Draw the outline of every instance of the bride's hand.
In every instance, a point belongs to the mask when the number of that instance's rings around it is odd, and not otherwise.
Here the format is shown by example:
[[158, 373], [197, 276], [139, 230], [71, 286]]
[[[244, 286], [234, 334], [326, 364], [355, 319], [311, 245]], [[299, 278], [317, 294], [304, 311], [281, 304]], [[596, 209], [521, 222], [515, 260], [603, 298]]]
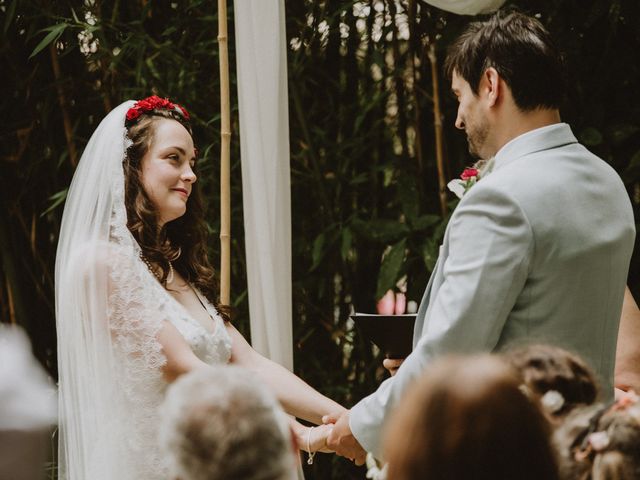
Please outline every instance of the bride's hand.
[[327, 447], [327, 438], [333, 427], [333, 425], [319, 425], [321, 426], [305, 427], [299, 433], [297, 441], [300, 449], [306, 452], [316, 452], [331, 453], [334, 451]]

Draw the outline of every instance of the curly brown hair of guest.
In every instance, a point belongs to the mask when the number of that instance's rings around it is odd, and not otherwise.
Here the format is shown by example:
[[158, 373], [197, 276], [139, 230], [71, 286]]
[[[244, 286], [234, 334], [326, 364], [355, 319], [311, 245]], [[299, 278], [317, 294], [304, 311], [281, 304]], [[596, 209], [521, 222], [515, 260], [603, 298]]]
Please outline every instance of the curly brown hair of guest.
[[520, 380], [512, 368], [496, 356], [486, 354], [473, 356], [454, 356], [444, 357], [433, 363], [403, 396], [398, 407], [388, 421], [384, 437], [384, 452], [388, 467], [387, 478], [395, 480], [440, 479], [507, 480], [559, 480], [555, 456], [550, 443], [551, 427], [535, 404], [527, 399], [519, 389]]
[[597, 404], [576, 409], [566, 419], [555, 432], [553, 438], [559, 461], [561, 478], [566, 479], [633, 480], [640, 478], [640, 405], [636, 399], [629, 401], [629, 393], [627, 399], [623, 398], [612, 404]]
[[517, 371], [523, 383], [535, 398], [539, 399], [549, 391], [554, 390], [562, 395], [564, 402], [560, 409], [552, 413], [553, 417], [563, 417], [576, 407], [589, 405], [595, 402], [599, 394], [596, 376], [587, 364], [579, 356], [561, 348], [550, 345], [538, 344], [516, 346], [507, 350], [503, 354], [504, 359]]
[[229, 307], [219, 303], [219, 285], [215, 272], [208, 259], [206, 237], [207, 228], [204, 219], [204, 211], [201, 196], [196, 183], [187, 201], [186, 214], [166, 224], [158, 232], [158, 213], [142, 184], [141, 164], [154, 139], [155, 125], [159, 119], [172, 119], [178, 121], [192, 136], [192, 129], [189, 121], [176, 110], [155, 109], [140, 116], [127, 130], [127, 137], [133, 142], [127, 149], [123, 164], [125, 184], [125, 202], [127, 214], [127, 226], [138, 243], [145, 259], [159, 267], [161, 283], [166, 286], [170, 261], [177, 272], [206, 296], [227, 322], [229, 318]]

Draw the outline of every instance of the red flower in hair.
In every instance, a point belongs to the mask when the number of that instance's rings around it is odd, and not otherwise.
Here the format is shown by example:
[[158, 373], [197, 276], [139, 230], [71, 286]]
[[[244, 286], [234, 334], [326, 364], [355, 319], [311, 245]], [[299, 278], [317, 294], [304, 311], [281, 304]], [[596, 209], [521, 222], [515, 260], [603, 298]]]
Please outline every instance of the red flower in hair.
[[136, 119], [140, 116], [142, 112], [138, 109], [136, 107], [132, 107], [127, 111], [126, 118], [128, 121], [132, 121]]
[[176, 106], [180, 109], [183, 114], [184, 118], [187, 120], [191, 119], [190, 118], [190, 116], [187, 110], [182, 106], [177, 104]]
[[145, 113], [150, 112], [154, 110], [161, 109], [172, 111], [178, 108], [186, 120], [189, 120], [189, 114], [185, 108], [177, 104], [175, 104], [165, 98], [161, 98], [155, 95], [154, 95], [138, 101], [127, 111], [126, 118], [126, 123], [129, 124]]
[[137, 107], [143, 111], [150, 111], [156, 109], [160, 109], [173, 110], [175, 107], [175, 105], [167, 99], [164, 99], [154, 95], [146, 98], [137, 102], [134, 106], [134, 108]]

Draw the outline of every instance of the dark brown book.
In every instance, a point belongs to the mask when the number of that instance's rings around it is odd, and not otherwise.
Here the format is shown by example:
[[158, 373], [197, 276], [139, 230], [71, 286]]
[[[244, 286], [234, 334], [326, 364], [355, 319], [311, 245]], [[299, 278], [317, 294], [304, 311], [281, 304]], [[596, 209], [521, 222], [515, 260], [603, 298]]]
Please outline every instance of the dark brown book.
[[384, 353], [387, 358], [406, 358], [412, 350], [413, 338], [413, 332], [416, 314], [390, 315], [384, 315], [361, 313], [354, 313], [350, 317], [354, 322], [359, 332], [367, 339], [373, 343]]

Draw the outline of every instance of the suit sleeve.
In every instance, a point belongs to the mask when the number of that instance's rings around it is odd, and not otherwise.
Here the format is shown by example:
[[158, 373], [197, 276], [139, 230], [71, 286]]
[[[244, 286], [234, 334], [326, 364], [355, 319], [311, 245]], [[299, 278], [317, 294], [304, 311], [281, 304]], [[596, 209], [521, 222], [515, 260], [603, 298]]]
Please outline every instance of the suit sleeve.
[[384, 422], [409, 385], [419, 377], [436, 356], [452, 353], [468, 353], [494, 350], [504, 325], [526, 281], [534, 249], [533, 233], [526, 215], [514, 199], [498, 189], [478, 183], [463, 199], [452, 216], [448, 229], [448, 255], [443, 264], [443, 281], [439, 289], [432, 293], [431, 300], [426, 312], [423, 335], [396, 375], [382, 383], [378, 390], [354, 406], [350, 416], [351, 429], [358, 441], [378, 458], [382, 458], [381, 446], [381, 433]]

